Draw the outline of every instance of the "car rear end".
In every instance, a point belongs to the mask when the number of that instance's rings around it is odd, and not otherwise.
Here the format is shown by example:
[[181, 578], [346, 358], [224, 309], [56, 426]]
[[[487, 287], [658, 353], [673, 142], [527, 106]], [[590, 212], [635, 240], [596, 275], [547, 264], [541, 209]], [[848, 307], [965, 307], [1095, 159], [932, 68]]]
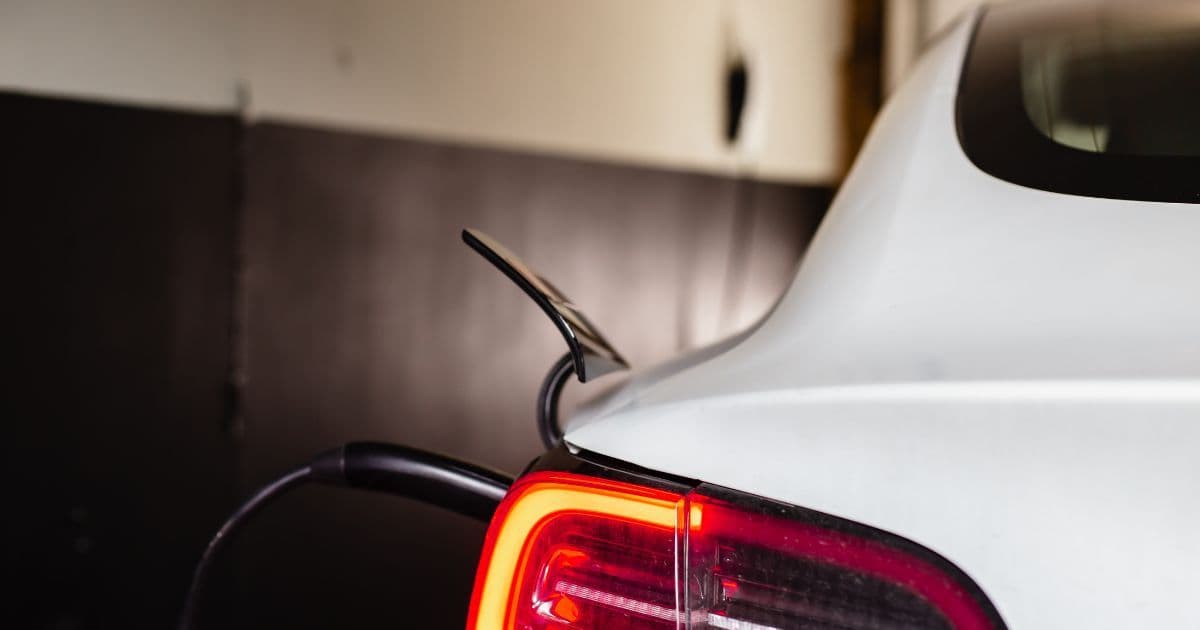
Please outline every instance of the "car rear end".
[[1063, 628], [1200, 627], [1200, 608], [1191, 605], [1200, 549], [1200, 292], [1197, 287], [1200, 181], [1200, 126], [1187, 103], [1200, 102], [1200, 9], [1194, 4], [1029, 4], [980, 11], [942, 35], [882, 114], [787, 293], [768, 318], [742, 337], [634, 379], [581, 412], [568, 427], [565, 446], [537, 460], [517, 482], [493, 519], [479, 568], [469, 624], [473, 628]]

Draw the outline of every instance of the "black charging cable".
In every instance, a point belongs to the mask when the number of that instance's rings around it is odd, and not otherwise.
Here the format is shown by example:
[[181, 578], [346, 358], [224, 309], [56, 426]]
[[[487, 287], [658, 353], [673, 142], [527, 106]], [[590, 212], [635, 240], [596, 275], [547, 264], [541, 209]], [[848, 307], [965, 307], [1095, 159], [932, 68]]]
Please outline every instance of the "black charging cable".
[[295, 469], [266, 485], [240, 506], [227, 520], [207, 546], [196, 568], [180, 619], [179, 630], [195, 630], [197, 613], [209, 581], [212, 562], [244, 524], [267, 504], [291, 490], [307, 483], [317, 483], [386, 493], [416, 500], [452, 511], [487, 523], [514, 480], [510, 476], [489, 469], [430, 452], [397, 445], [369, 442], [354, 442], [320, 454], [305, 465]]

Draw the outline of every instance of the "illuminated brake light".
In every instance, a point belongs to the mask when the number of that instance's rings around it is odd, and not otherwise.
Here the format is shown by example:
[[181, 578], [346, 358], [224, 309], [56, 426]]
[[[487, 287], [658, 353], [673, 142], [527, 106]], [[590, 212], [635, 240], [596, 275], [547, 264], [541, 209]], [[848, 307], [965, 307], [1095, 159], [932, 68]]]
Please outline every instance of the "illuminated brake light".
[[[682, 495], [616, 482], [564, 473], [533, 473], [516, 482], [494, 517], [482, 553], [468, 625], [479, 630], [526, 627], [603, 627], [595, 623], [612, 617], [635, 616], [652, 618], [664, 608], [671, 613], [670, 627], [674, 627], [675, 595], [675, 534], [683, 499]], [[605, 583], [606, 589], [596, 589], [589, 585], [606, 575], [605, 568], [625, 581]], [[656, 574], [665, 560], [667, 572]], [[621, 585], [629, 588], [631, 592], [620, 592]]]
[[996, 630], [1004, 625], [971, 581], [928, 551], [873, 530], [849, 531], [830, 516], [817, 523], [807, 511], [705, 485], [687, 492], [673, 492], [571, 473], [535, 472], [517, 481], [493, 518], [483, 550], [467, 626], [473, 630], [543, 630], [718, 628], [728, 630], [773, 630], [798, 627], [875, 628], [909, 628], [915, 630]]

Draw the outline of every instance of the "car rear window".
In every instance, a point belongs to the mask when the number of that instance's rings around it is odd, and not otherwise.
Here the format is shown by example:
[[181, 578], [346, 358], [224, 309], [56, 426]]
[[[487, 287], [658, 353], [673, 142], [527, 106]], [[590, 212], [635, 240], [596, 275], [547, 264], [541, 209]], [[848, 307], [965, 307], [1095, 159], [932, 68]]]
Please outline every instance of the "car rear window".
[[1172, 3], [1069, 4], [1001, 6], [985, 11], [977, 25], [962, 76], [957, 107], [960, 140], [969, 158], [985, 171], [1016, 184], [1070, 194], [1144, 200], [1200, 202], [1200, 4]]

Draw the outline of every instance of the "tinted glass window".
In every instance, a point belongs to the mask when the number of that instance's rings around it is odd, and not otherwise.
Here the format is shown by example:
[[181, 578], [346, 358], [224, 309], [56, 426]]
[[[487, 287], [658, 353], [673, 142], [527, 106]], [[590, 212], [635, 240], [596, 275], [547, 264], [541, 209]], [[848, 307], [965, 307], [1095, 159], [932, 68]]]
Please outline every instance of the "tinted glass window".
[[994, 8], [985, 13], [977, 27], [964, 70], [958, 102], [959, 136], [970, 159], [986, 171], [1018, 184], [1060, 192], [1093, 196], [1170, 201], [1200, 201], [1200, 62], [1200, 4], [1174, 3], [1031, 5]]

